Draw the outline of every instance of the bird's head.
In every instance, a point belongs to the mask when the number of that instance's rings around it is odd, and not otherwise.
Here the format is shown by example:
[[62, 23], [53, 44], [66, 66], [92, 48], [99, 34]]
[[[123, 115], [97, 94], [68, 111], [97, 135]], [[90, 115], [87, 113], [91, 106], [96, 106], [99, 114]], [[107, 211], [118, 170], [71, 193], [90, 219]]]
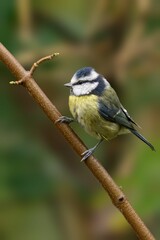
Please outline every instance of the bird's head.
[[110, 85], [106, 79], [101, 75], [96, 72], [92, 67], [84, 67], [76, 72], [69, 83], [65, 84], [66, 87], [70, 87], [71, 88], [71, 92], [72, 94], [77, 96], [93, 94], [97, 95], [101, 95], [107, 86], [111, 86]]

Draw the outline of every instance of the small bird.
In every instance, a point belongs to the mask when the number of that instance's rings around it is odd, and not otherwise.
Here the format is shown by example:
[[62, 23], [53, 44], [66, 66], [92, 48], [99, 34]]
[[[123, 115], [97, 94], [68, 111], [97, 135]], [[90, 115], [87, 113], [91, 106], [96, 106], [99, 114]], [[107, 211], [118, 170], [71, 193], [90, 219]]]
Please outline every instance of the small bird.
[[[76, 72], [69, 83], [64, 84], [65, 86], [70, 88], [69, 105], [70, 111], [74, 118], [76, 120], [83, 126], [86, 132], [100, 140], [94, 147], [87, 150], [82, 154], [83, 158], [80, 160], [82, 161], [88, 158], [95, 150], [103, 140], [110, 140], [122, 134], [130, 133], [130, 132], [147, 144], [151, 149], [155, 151], [153, 145], [144, 138], [135, 128], [135, 126], [138, 126], [130, 116], [127, 111], [122, 105], [115, 91], [111, 86], [109, 82], [101, 75], [96, 72], [92, 67], [84, 67]], [[59, 122], [71, 123], [74, 119], [63, 116], [57, 121]]]

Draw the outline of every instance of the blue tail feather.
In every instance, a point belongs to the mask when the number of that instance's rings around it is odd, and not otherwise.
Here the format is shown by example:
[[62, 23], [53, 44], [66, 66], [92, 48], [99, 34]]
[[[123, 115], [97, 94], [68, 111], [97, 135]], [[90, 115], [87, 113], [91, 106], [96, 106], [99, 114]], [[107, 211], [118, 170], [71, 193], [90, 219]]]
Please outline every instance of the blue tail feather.
[[155, 149], [151, 143], [146, 140], [143, 136], [134, 129], [130, 129], [131, 132], [141, 140], [149, 146], [152, 150], [153, 151], [155, 151]]

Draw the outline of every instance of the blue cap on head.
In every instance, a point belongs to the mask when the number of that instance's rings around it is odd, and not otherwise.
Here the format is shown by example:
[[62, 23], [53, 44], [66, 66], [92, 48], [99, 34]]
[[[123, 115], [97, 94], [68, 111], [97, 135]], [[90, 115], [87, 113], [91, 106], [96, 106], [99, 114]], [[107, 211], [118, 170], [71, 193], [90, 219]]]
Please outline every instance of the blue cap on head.
[[91, 72], [93, 69], [92, 67], [85, 67], [81, 69], [76, 72], [76, 77], [79, 78], [89, 76]]

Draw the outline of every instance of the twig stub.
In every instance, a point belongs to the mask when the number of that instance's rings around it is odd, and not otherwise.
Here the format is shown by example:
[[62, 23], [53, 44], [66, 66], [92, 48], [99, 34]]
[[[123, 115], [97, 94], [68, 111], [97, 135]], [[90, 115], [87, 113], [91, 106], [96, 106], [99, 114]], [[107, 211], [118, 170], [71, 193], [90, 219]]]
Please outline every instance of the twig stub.
[[58, 53], [53, 53], [53, 54], [46, 56], [40, 59], [34, 63], [33, 64], [30, 70], [30, 75], [33, 76], [33, 74], [38, 66], [45, 61], [50, 60], [54, 57], [58, 56], [60, 54]]
[[35, 62], [33, 64], [30, 70], [25, 73], [27, 73], [24, 77], [19, 80], [15, 81], [10, 81], [9, 83], [13, 85], [18, 85], [22, 84], [26, 81], [30, 79], [33, 75], [38, 66], [45, 61], [50, 60], [54, 57], [58, 56], [60, 54], [58, 53], [54, 53], [52, 54], [42, 58]]

